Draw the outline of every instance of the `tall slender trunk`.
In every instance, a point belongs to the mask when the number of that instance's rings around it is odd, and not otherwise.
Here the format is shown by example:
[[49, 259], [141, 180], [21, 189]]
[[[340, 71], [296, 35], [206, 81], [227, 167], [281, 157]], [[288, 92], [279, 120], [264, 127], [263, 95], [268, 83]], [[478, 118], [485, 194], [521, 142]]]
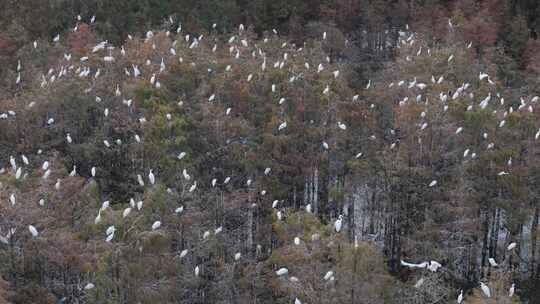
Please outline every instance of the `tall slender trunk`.
[[532, 223], [531, 228], [531, 264], [530, 262], [531, 267], [530, 270], [531, 274], [531, 278], [533, 278], [535, 274], [535, 265], [537, 262], [536, 256], [537, 250], [536, 252], [538, 233], [538, 225], [540, 209], [538, 206], [535, 209], [535, 214], [534, 214]]
[[253, 245], [253, 208], [251, 207], [251, 203], [249, 203], [248, 212], [248, 217], [247, 222], [248, 220], [247, 227], [247, 243], [246, 245], [248, 253], [250, 254], [252, 253]]
[[488, 245], [488, 240], [489, 236], [488, 232], [489, 228], [489, 219], [488, 212], [483, 213], [485, 212], [481, 211], [481, 216], [483, 215], [482, 229], [483, 237], [482, 244], [481, 257], [481, 261], [480, 266], [482, 270], [481, 271], [481, 275], [482, 277], [484, 273], [483, 266], [486, 265], [487, 256], [488, 252], [487, 253]]
[[314, 181], [313, 198], [314, 212], [317, 216], [318, 214], [318, 191], [318, 168], [315, 168], [313, 177]]

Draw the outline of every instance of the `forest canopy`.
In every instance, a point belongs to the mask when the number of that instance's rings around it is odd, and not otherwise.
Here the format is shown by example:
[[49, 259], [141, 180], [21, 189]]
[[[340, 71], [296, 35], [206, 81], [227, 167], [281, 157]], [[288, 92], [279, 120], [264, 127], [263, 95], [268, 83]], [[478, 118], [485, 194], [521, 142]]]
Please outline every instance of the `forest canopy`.
[[540, 139], [538, 21], [539, 4], [535, 1], [492, 0], [426, 1], [407, 0], [281, 1], [170, 1], [166, 0], [108, 1], [23, 1], [4, 1], [0, 20], [0, 126], [0, 303], [455, 303], [534, 303], [540, 296], [540, 230]]

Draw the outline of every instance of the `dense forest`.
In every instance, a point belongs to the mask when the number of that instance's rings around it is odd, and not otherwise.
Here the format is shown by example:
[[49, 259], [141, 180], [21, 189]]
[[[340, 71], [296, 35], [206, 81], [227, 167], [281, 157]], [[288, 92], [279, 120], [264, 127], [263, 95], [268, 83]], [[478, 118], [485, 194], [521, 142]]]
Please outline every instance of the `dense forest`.
[[0, 304], [55, 303], [408, 303], [540, 303], [540, 39], [540, 2], [531, 0], [114, 0], [0, 0], [0, 295]]

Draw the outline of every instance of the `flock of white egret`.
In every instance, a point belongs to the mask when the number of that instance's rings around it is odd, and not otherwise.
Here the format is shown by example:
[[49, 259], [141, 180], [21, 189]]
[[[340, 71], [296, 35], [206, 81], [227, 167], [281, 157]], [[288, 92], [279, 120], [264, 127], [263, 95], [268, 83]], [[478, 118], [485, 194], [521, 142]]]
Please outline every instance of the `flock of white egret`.
[[[426, 110], [421, 113], [418, 123], [418, 132], [424, 132], [430, 123], [429, 107], [435, 106], [445, 112], [450, 102], [462, 98], [470, 100], [470, 105], [466, 111], [478, 108], [485, 110], [490, 106], [491, 113], [499, 119], [498, 128], [506, 128], [506, 118], [514, 111], [525, 111], [533, 113], [539, 97], [521, 98], [518, 109], [501, 110], [505, 105], [505, 100], [497, 90], [495, 84], [486, 72], [480, 72], [477, 84], [462, 83], [451, 92], [432, 93], [441, 85], [448, 84], [445, 75], [432, 75], [430, 79], [396, 80], [386, 85], [369, 80], [364, 90], [371, 90], [375, 87], [384, 86], [389, 90], [396, 89], [396, 95], [404, 94], [397, 101], [400, 107], [412, 103], [425, 105]], [[125, 58], [131, 51], [128, 47], [121, 46], [119, 51], [107, 41], [102, 41], [89, 50], [87, 55], [78, 58], [67, 52], [58, 66], [52, 67], [40, 77], [42, 89], [49, 88], [66, 78], [71, 77], [87, 80], [89, 87], [83, 93], [95, 92], [94, 80], [105, 75], [107, 69], [93, 68], [87, 63], [102, 60], [101, 66], [116, 65], [118, 55]], [[125, 77], [145, 79], [151, 87], [159, 89], [164, 85], [160, 82], [160, 76], [168, 70], [168, 62], [175, 60], [183, 64], [182, 50], [177, 47], [181, 44], [185, 44], [189, 50], [198, 48], [205, 40], [203, 34], [197, 37], [182, 33], [182, 28], [179, 23], [175, 34], [166, 31], [166, 36], [171, 38], [168, 52], [156, 63], [147, 58], [144, 63], [134, 64], [124, 67]], [[281, 58], [273, 64], [269, 64], [264, 47], [271, 37], [259, 43], [247, 39], [244, 26], [240, 25], [237, 32], [224, 44], [216, 43], [212, 46], [212, 52], [218, 52], [219, 48], [227, 49], [230, 55], [238, 60], [243, 52], [260, 61], [257, 73], [263, 73], [270, 69], [287, 69], [291, 56], [299, 56], [303, 50], [299, 48], [294, 50], [294, 55], [289, 54], [291, 47], [283, 41]], [[422, 56], [434, 56], [437, 51], [420, 48], [416, 50], [415, 41], [415, 33], [408, 32], [400, 32], [399, 47], [406, 55], [406, 61], [411, 62]], [[23, 165], [18, 165], [16, 157], [10, 155], [9, 160], [12, 173], [16, 180], [24, 180], [31, 169], [31, 159], [24, 155], [20, 155]], [[145, 172], [139, 172], [136, 177], [140, 187], [151, 187], [159, 182], [159, 176], [152, 168]], [[444, 265], [432, 260], [417, 264], [401, 261], [401, 265], [413, 269], [426, 269], [435, 273]], [[110, 93], [127, 107], [133, 107], [137, 101], [123, 92], [122, 86], [119, 82]], [[479, 130], [468, 130], [458, 125], [453, 136], [460, 136], [465, 132], [482, 132], [482, 136], [486, 141], [486, 150], [493, 149], [497, 144], [489, 133]], [[182, 177], [190, 184], [188, 188], [189, 193], [197, 191], [198, 183], [195, 173], [183, 168]], [[131, 199], [128, 207], [123, 210], [122, 215], [123, 220], [144, 207], [144, 202]], [[307, 71], [313, 70], [312, 66], [316, 66], [316, 73], [324, 73], [332, 60], [327, 57], [321, 62], [313, 64], [306, 62], [303, 68]], [[483, 82], [487, 83], [489, 92], [479, 103], [475, 103], [474, 86], [483, 86]], [[329, 95], [332, 89], [329, 82], [340, 77], [340, 70], [328, 71], [328, 79], [321, 94]], [[18, 61], [15, 83], [19, 86], [32, 81], [21, 76], [25, 63]], [[112, 225], [107, 227], [103, 237], [106, 242], [114, 242], [116, 227]], [[103, 212], [110, 208], [110, 201], [104, 201], [93, 222], [97, 225], [101, 222]], [[49, 178], [51, 171], [49, 161], [44, 161], [41, 165], [41, 178], [45, 180]], [[336, 233], [340, 233], [345, 225], [343, 214], [338, 216], [333, 227]], [[149, 44], [156, 49], [154, 32], [148, 31], [143, 39], [145, 44]], [[27, 223], [28, 231], [33, 238], [40, 238], [40, 229], [31, 223]], [[216, 177], [207, 183], [212, 187], [228, 184], [231, 180], [229, 176], [220, 182]], [[463, 158], [475, 159], [481, 151], [473, 151], [465, 146]], [[122, 140], [109, 138], [103, 140], [104, 148], [110, 148], [113, 144], [122, 145]], [[17, 113], [8, 109], [5, 113], [0, 113], [0, 119], [17, 119]], [[272, 205], [279, 221], [284, 217], [279, 207], [279, 200], [274, 200]], [[330, 270], [321, 277], [326, 281], [334, 281], [339, 274]], [[160, 230], [167, 224], [157, 219], [148, 229], [153, 230]], [[484, 282], [479, 282], [481, 290], [486, 297], [491, 297], [490, 287]], [[0, 237], [0, 241], [7, 244], [15, 232], [15, 228], [10, 228], [7, 235]], [[497, 174], [501, 177], [511, 174], [512, 159], [508, 159], [507, 168]], [[291, 274], [287, 267], [281, 267], [274, 273], [282, 278]], [[291, 67], [289, 80], [291, 84], [302, 75]], [[73, 134], [66, 132], [65, 141], [68, 146], [78, 141]], [[282, 120], [277, 126], [277, 132], [284, 132], [288, 126], [287, 120]], [[339, 119], [337, 125], [338, 130], [345, 132], [351, 129]], [[288, 96], [279, 96], [276, 103], [281, 106], [289, 102]], [[11, 193], [8, 200], [12, 206], [18, 204], [16, 193]], [[212, 103], [219, 99], [218, 91], [209, 95], [207, 101]], [[91, 178], [99, 176], [99, 168], [91, 165]], [[187, 156], [187, 152], [179, 151], [175, 159], [182, 161]], [[357, 94], [351, 97], [351, 103], [365, 102]], [[136, 143], [144, 142], [144, 135], [136, 133], [134, 137]], [[440, 181], [433, 179], [426, 187], [432, 188], [440, 185]], [[451, 53], [445, 60], [450, 67], [456, 57]], [[321, 146], [326, 151], [333, 149], [330, 144], [323, 140]], [[244, 75], [247, 82], [255, 81], [254, 73]], [[54, 186], [57, 191], [62, 187], [62, 179], [58, 178]], [[52, 39], [52, 43], [60, 43], [63, 37], [59, 34]], [[111, 114], [111, 110], [105, 106], [102, 114], [108, 118]], [[226, 65], [224, 73], [234, 71], [235, 65]], [[489, 258], [489, 262], [492, 267], [501, 267], [493, 258]], [[234, 254], [234, 261], [239, 261], [243, 257], [240, 251]], [[53, 116], [46, 120], [47, 125], [58, 123]], [[184, 206], [179, 206], [173, 211], [179, 215], [183, 213]], [[194, 269], [195, 276], [199, 276], [202, 271], [198, 264]], [[516, 287], [513, 283], [509, 290], [509, 297], [513, 296]], [[356, 151], [351, 158], [361, 158], [364, 153]], [[94, 284], [90, 282], [85, 285], [84, 290], [94, 289]], [[267, 175], [272, 174], [272, 167], [267, 167], [262, 174]], [[457, 299], [458, 304], [464, 300], [463, 289]], [[510, 243], [507, 248], [510, 252], [516, 247], [516, 243]], [[78, 175], [75, 165], [68, 176]], [[307, 204], [304, 209], [311, 214], [312, 204]], [[189, 253], [187, 248], [180, 253], [180, 257], [184, 257]], [[277, 92], [279, 84], [272, 84], [272, 92]], [[299, 237], [294, 237], [294, 244], [299, 245], [301, 241]], [[77, 25], [72, 31], [77, 31], [79, 22], [83, 19], [78, 15]], [[226, 110], [227, 117], [234, 110], [229, 106]], [[248, 179], [244, 182], [248, 187], [255, 181]], [[210, 237], [210, 230], [203, 234], [203, 239]], [[95, 99], [97, 103], [101, 103], [102, 97], [96, 95]], [[216, 227], [214, 234], [222, 232], [222, 227]], [[143, 125], [147, 118], [139, 117], [139, 122]], [[290, 281], [299, 281], [295, 276], [289, 276]], [[323, 43], [328, 37], [325, 31], [322, 36]], [[171, 120], [173, 115], [167, 112], [166, 119]], [[536, 141], [540, 136], [540, 129], [534, 136]], [[40, 48], [36, 40], [33, 44], [34, 49]], [[397, 143], [392, 143], [388, 149], [394, 149]], [[42, 206], [46, 203], [42, 198], [38, 204]], [[302, 304], [299, 299], [295, 297], [295, 304]], [[96, 19], [92, 17], [89, 24], [95, 23]], [[9, 171], [2, 167], [0, 174]], [[265, 195], [267, 190], [262, 190], [260, 194]], [[129, 35], [128, 40], [137, 39]], [[464, 47], [470, 49], [471, 43]], [[37, 151], [40, 155], [46, 151]], [[31, 107], [35, 104], [31, 103], [27, 107]]]

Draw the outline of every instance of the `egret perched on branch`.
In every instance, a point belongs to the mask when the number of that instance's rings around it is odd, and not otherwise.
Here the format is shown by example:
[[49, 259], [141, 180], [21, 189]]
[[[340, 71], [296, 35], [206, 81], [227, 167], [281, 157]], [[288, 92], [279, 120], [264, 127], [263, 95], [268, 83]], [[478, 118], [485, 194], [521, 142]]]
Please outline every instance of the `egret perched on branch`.
[[116, 230], [115, 226], [109, 226], [106, 231], [106, 235], [110, 235], [114, 233]]
[[280, 268], [280, 269], [276, 271], [276, 275], [281, 276], [288, 274], [288, 272], [289, 272], [287, 268]]
[[148, 176], [150, 182], [153, 186], [155, 183], [155, 174], [154, 176], [153, 171], [154, 170], [150, 169]]
[[338, 220], [335, 221], [334, 226], [336, 232], [339, 233], [341, 231], [342, 227], [342, 225], [343, 215], [339, 215], [339, 216]]
[[515, 285], [513, 282], [509, 290], [509, 296], [510, 298], [513, 297], [513, 296], [515, 292]]
[[33, 225], [29, 225], [28, 228], [33, 237], [37, 237], [39, 234], [37, 230]]
[[152, 225], [151, 227], [153, 231], [154, 230], [159, 229], [161, 225], [161, 222], [159, 221], [155, 221]]
[[427, 268], [431, 271], [434, 272], [436, 272], [438, 269], [439, 268], [443, 266], [439, 263], [435, 261], [430, 261], [430, 262]]
[[427, 262], [423, 262], [419, 264], [409, 263], [402, 260], [401, 261], [401, 265], [406, 267], [413, 268], [425, 268], [427, 267], [429, 263]]
[[122, 216], [124, 218], [126, 218], [130, 213], [132, 209], [128, 207], [129, 208], [124, 209]]
[[197, 186], [197, 182], [195, 181], [193, 185], [190, 187], [189, 191], [190, 193], [194, 191], [195, 190]]
[[87, 283], [84, 288], [84, 290], [90, 290], [94, 288], [96, 286], [92, 283]]
[[482, 292], [483, 292], [485, 296], [489, 298], [491, 297], [491, 293], [489, 288], [485, 283], [481, 282], [480, 283]]
[[330, 271], [329, 271], [324, 275], [323, 279], [326, 281], [330, 280], [333, 277], [334, 273], [331, 269]]
[[192, 177], [188, 174], [186, 169], [183, 169], [182, 173], [185, 180], [190, 180], [191, 178]]

